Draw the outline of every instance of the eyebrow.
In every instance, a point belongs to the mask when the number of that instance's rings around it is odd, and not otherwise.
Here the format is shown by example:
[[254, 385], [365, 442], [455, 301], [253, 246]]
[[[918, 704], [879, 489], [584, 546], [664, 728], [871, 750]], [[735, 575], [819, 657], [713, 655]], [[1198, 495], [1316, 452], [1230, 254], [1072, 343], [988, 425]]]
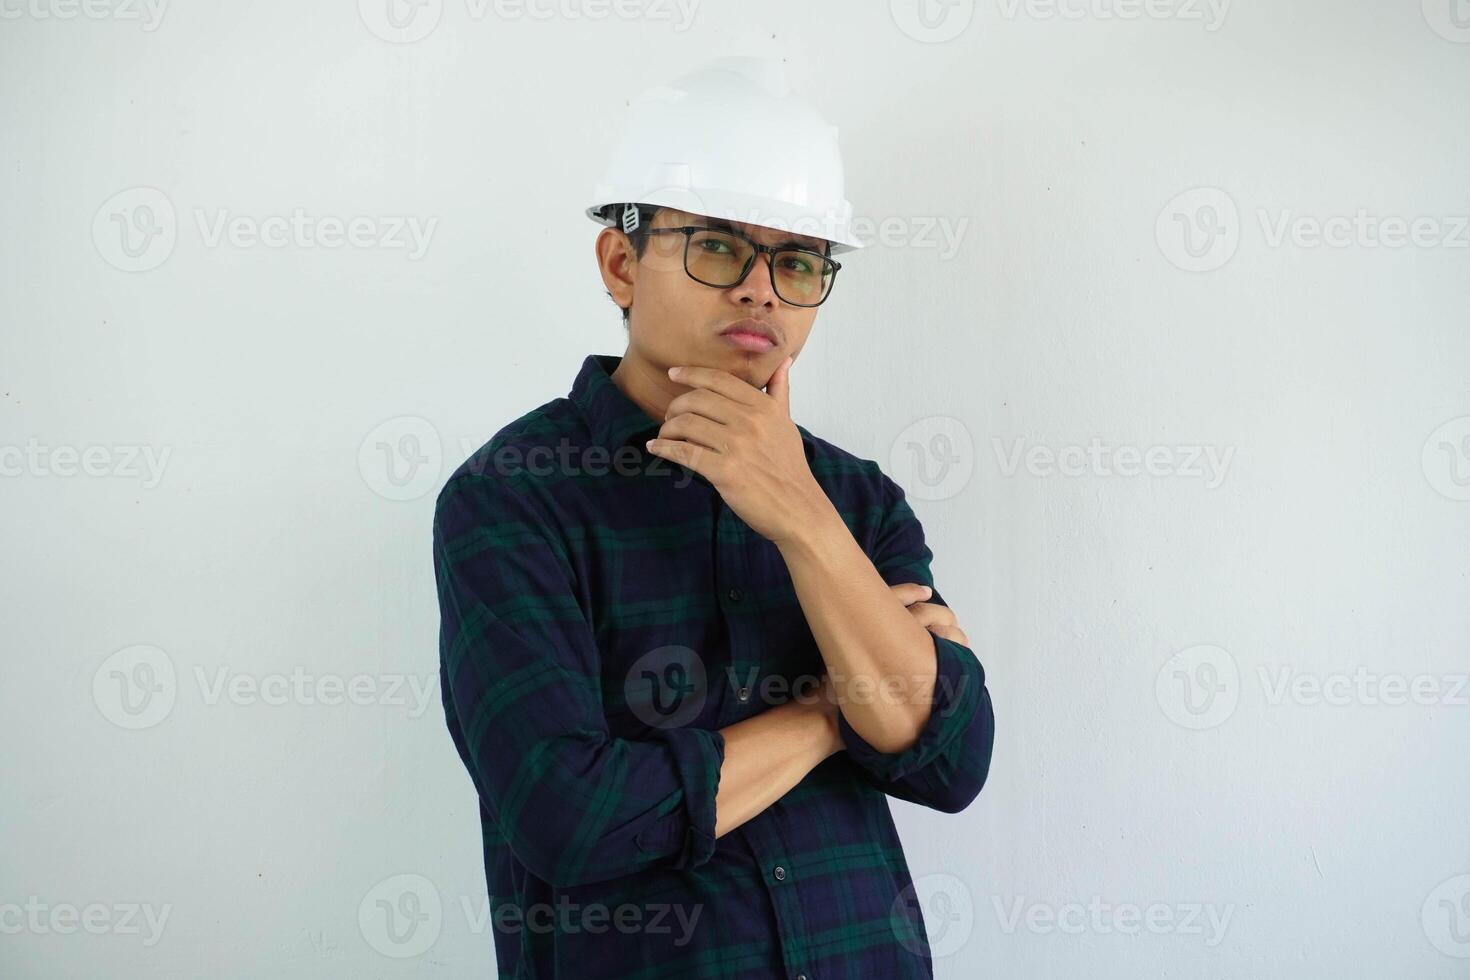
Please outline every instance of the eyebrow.
[[[745, 234], [735, 227], [730, 220], [714, 218], [703, 216], [697, 216], [698, 220], [702, 220], [711, 228]], [[821, 246], [805, 243], [792, 238], [788, 238], [776, 243], [776, 247], [794, 247], [817, 252], [821, 254], [826, 254]]]

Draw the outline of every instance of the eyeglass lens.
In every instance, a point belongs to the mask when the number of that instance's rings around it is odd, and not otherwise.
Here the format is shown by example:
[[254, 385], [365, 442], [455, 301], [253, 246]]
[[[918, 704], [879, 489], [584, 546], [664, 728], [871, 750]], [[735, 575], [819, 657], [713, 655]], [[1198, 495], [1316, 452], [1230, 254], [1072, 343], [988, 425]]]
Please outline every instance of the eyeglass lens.
[[[753, 252], [749, 242], [737, 236], [717, 230], [703, 230], [690, 233], [686, 256], [686, 266], [689, 274], [707, 284], [727, 288], [738, 280]], [[833, 270], [830, 263], [821, 256], [811, 252], [785, 249], [771, 255], [773, 285], [779, 297], [790, 303], [812, 305], [821, 301], [830, 288]]]

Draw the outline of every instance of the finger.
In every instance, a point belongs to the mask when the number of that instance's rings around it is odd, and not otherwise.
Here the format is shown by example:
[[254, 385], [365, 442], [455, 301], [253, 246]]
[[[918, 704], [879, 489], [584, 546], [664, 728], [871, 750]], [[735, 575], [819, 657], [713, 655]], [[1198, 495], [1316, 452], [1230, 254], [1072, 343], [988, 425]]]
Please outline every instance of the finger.
[[907, 607], [918, 622], [925, 626], [936, 625], [955, 625], [955, 617], [953, 612], [946, 607], [935, 603], [917, 603]]
[[968, 636], [958, 626], [952, 625], [940, 624], [927, 627], [930, 631], [941, 637], [951, 640], [962, 645], [969, 646]]
[[714, 483], [716, 479], [710, 470], [719, 459], [719, 454], [699, 445], [680, 440], [656, 438], [646, 441], [645, 448], [655, 455], [683, 465]]
[[782, 408], [788, 418], [790, 417], [790, 397], [789, 370], [794, 358], [789, 355], [777, 367], [766, 385], [766, 393], [775, 399]]
[[748, 383], [724, 370], [701, 366], [680, 365], [669, 368], [669, 377], [678, 383], [693, 388], [707, 388], [724, 395], [734, 401], [747, 405], [756, 404], [756, 398], [761, 394]]
[[932, 589], [919, 583], [899, 583], [889, 587], [892, 592], [907, 606], [926, 599], [932, 595]]
[[689, 413], [683, 413], [670, 418], [659, 428], [658, 437], [662, 439], [678, 439], [704, 447], [715, 454], [727, 451], [732, 435], [729, 427], [701, 415]]
[[712, 389], [696, 388], [687, 391], [672, 399], [666, 409], [665, 421], [681, 414], [690, 413], [700, 415], [724, 424], [730, 424], [737, 418], [742, 410], [739, 405]]

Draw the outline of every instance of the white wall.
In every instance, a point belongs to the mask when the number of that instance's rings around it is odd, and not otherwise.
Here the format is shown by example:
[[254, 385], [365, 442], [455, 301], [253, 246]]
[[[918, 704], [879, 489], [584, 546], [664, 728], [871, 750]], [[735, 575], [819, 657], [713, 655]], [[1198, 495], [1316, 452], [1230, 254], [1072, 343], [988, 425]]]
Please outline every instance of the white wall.
[[[453, 466], [511, 417], [566, 391], [584, 353], [621, 353], [622, 327], [596, 276], [584, 200], [627, 98], [719, 53], [786, 57], [796, 84], [840, 126], [854, 204], [890, 238], [850, 257], [793, 379], [796, 417], [908, 486], [936, 553], [936, 577], [988, 668], [999, 728], [991, 779], [974, 806], [954, 817], [893, 803], [935, 936], [939, 977], [1460, 977], [1470, 968], [1469, 708], [1470, 380], [1466, 91], [1470, 41], [1447, 1], [1358, 4], [1305, 0], [1229, 4], [1063, 0], [1064, 19], [1039, 0], [932, 4], [927, 28], [912, 3], [641, 3], [633, 20], [546, 0], [506, 6], [431, 0], [417, 42], [385, 42], [352, 3], [175, 4], [68, 17], [65, 0], [4, 0], [0, 36], [0, 312], [5, 758], [0, 787], [0, 973], [7, 977], [491, 976], [475, 797], [442, 725], [429, 528], [435, 489]], [[298, 211], [305, 220], [421, 221], [427, 249], [253, 245], [209, 238], [221, 216], [250, 225]], [[427, 950], [405, 958], [358, 915], [417, 874], [443, 901]], [[289, 686], [275, 705], [241, 686], [291, 678], [364, 686], [362, 704], [325, 704]], [[109, 214], [148, 219], [167, 235], [130, 258]], [[1421, 223], [1419, 243], [1392, 247], [1358, 215]], [[1113, 453], [1155, 448], [1154, 474], [1119, 475]], [[393, 484], [379, 442], [423, 459]], [[1321, 225], [1349, 233], [1341, 248], [1300, 237]], [[1191, 258], [1179, 216], [1209, 249]]]

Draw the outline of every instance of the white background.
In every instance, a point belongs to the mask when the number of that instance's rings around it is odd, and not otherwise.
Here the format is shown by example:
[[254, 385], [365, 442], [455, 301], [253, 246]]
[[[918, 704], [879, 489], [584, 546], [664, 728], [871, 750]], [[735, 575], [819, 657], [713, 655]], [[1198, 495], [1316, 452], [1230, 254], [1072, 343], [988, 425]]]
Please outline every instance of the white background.
[[[442, 724], [430, 531], [434, 492], [455, 465], [511, 418], [567, 391], [585, 353], [622, 353], [623, 327], [597, 276], [584, 205], [629, 98], [715, 55], [784, 57], [794, 85], [840, 127], [852, 201], [875, 243], [847, 260], [792, 379], [796, 419], [907, 486], [935, 553], [936, 579], [987, 668], [999, 728], [989, 784], [959, 816], [892, 802], [925, 905], [941, 978], [1463, 977], [1470, 968], [1470, 688], [1470, 499], [1470, 248], [1466, 247], [1470, 9], [1418, 2], [1063, 3], [849, 3], [586, 6], [431, 0], [394, 36], [381, 4], [257, 2], [75, 9], [58, 0], [0, 2], [0, 431], [5, 752], [0, 797], [0, 973], [7, 977], [490, 977], [476, 798]], [[365, 218], [367, 242], [330, 248], [302, 235], [275, 246], [211, 235], [221, 219], [254, 228], [299, 213], [305, 224]], [[410, 892], [440, 906], [408, 941], [387, 934], [381, 910]], [[400, 217], [433, 228], [419, 253], [390, 227]], [[321, 703], [316, 682], [356, 688], [359, 702]], [[1118, 450], [1153, 456], [1153, 472], [1119, 473]], [[1393, 223], [1418, 220], [1420, 242], [1391, 245]]]

